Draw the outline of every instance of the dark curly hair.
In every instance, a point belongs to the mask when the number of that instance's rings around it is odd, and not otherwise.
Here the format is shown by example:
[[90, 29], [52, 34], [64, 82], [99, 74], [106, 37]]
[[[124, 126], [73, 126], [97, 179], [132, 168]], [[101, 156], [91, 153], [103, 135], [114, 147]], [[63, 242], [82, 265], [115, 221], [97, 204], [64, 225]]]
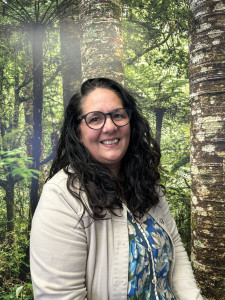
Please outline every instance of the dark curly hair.
[[[61, 168], [68, 174], [67, 187], [71, 194], [82, 202], [85, 211], [94, 219], [104, 219], [108, 211], [115, 215], [115, 209], [122, 209], [122, 204], [121, 199], [123, 199], [128, 207], [136, 217], [141, 216], [159, 202], [159, 197], [155, 187], [159, 184], [160, 176], [159, 172], [160, 150], [156, 142], [152, 137], [149, 125], [147, 121], [140, 112], [135, 100], [120, 84], [110, 79], [104, 78], [94, 78], [86, 81], [81, 85], [80, 92], [75, 94], [70, 100], [65, 112], [64, 123], [62, 127], [61, 134], [58, 145], [56, 157], [50, 170], [49, 178], [53, 177]], [[121, 162], [121, 175], [119, 179], [105, 166], [93, 158], [83, 144], [79, 141], [79, 118], [82, 114], [82, 100], [97, 88], [103, 88], [108, 89], [116, 93], [123, 103], [123, 107], [131, 110], [132, 112], [130, 123], [131, 132], [130, 141], [127, 151]], [[85, 192], [87, 196], [89, 207], [86, 205], [81, 196], [81, 191]], [[75, 189], [75, 182], [80, 182], [80, 189]]]

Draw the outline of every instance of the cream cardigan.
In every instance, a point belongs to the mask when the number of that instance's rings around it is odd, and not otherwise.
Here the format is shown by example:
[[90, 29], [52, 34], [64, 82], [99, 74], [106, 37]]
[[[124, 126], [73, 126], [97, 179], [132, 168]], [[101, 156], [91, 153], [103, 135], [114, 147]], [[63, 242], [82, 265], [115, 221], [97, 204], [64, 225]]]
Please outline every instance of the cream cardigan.
[[[92, 222], [90, 217], [86, 214], [82, 220], [83, 226], [77, 224], [83, 210], [82, 204], [70, 194], [66, 187], [67, 176], [62, 170], [44, 185], [43, 191], [32, 222], [30, 250], [30, 265], [35, 299], [40, 300], [52, 299], [57, 300], [127, 300], [128, 272], [129, 252], [127, 220], [127, 211], [125, 205], [123, 211], [116, 211], [120, 216], [109, 215], [110, 219]], [[180, 239], [175, 222], [170, 213], [167, 202], [162, 195], [159, 205], [149, 211], [150, 215], [166, 230], [172, 242], [173, 260], [169, 274], [169, 283], [177, 300], [198, 300], [202, 299], [200, 292], [196, 285], [191, 266]], [[85, 194], [82, 198], [86, 201]]]

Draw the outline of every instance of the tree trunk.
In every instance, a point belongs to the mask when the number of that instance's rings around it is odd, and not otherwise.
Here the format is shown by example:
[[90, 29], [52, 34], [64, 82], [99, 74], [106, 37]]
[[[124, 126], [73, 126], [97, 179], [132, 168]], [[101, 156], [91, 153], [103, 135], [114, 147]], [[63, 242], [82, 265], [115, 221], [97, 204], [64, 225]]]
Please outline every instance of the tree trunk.
[[225, 42], [224, 38], [225, 32], [225, 4], [221, 1], [214, 1], [206, 0], [202, 1], [194, 0], [189, 0], [192, 17], [190, 24], [190, 86], [191, 118], [191, 155], [192, 193], [192, 218], [193, 222], [192, 247], [192, 259], [197, 279], [200, 284], [204, 295], [209, 299], [223, 299], [225, 287], [224, 282], [224, 241], [222, 238], [225, 229], [224, 218], [224, 204], [225, 192], [224, 183], [225, 135], [224, 131], [225, 109], [224, 105], [225, 93], [225, 86], [224, 82], [225, 78]]
[[80, 86], [81, 82], [81, 64], [80, 41], [80, 30], [79, 25], [72, 16], [65, 17], [60, 19], [60, 30], [61, 52], [62, 67], [63, 87], [63, 97], [64, 109], [66, 108], [67, 104], [70, 99]]
[[0, 187], [4, 189], [5, 193], [5, 195], [4, 199], [6, 202], [7, 221], [7, 226], [6, 228], [7, 232], [12, 232], [14, 229], [14, 220], [15, 216], [14, 203], [14, 187], [15, 183], [10, 175], [8, 175], [6, 180], [4, 180], [0, 179]]
[[18, 90], [19, 82], [19, 75], [17, 69], [14, 75], [14, 82], [15, 80], [14, 87], [14, 91], [15, 99], [14, 104], [13, 121], [12, 127], [13, 129], [17, 129], [18, 128], [19, 118], [19, 109], [20, 105], [19, 96], [19, 88]]
[[12, 177], [10, 181], [10, 178], [7, 178], [7, 183], [5, 191], [6, 193], [5, 198], [7, 210], [7, 232], [12, 232], [14, 229], [14, 220], [15, 216], [14, 203], [14, 186], [15, 184], [12, 179]]
[[26, 134], [25, 141], [27, 151], [27, 155], [28, 157], [32, 157], [32, 146], [33, 128], [32, 126], [33, 122], [33, 106], [32, 99], [29, 99], [23, 103], [24, 110], [25, 124], [25, 130]]
[[156, 108], [154, 109], [156, 116], [156, 140], [159, 146], [160, 146], [161, 140], [162, 125], [163, 119], [164, 113], [165, 115], [166, 108]]
[[[42, 119], [43, 97], [43, 43], [45, 35], [45, 26], [37, 23], [34, 23], [31, 32], [32, 36], [31, 39], [32, 45], [33, 67], [33, 129], [32, 150], [33, 164], [32, 168], [38, 170], [39, 170], [40, 166], [41, 147], [42, 135]], [[39, 179], [37, 178], [32, 178], [31, 187], [30, 197], [31, 203], [31, 210], [33, 215], [38, 202], [38, 197]]]
[[82, 72], [83, 80], [95, 77], [107, 77], [123, 83], [124, 77], [123, 54], [123, 48], [122, 25], [121, 21], [122, 15], [122, 0], [110, 0], [106, 1], [100, 0], [80, 0], [80, 16], [82, 31], [81, 49], [82, 67]]

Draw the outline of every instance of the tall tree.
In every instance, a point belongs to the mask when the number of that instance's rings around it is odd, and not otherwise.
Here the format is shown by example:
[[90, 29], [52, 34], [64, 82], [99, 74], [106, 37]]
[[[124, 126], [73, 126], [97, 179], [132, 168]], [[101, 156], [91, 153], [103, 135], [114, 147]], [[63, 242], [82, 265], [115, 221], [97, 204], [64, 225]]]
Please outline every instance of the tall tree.
[[224, 162], [225, 134], [224, 130], [225, 126], [224, 122], [225, 118], [225, 90], [224, 86], [225, 74], [225, 42], [224, 38], [225, 32], [225, 6], [224, 1], [216, 1], [205, 0], [203, 1], [189, 0], [191, 16], [190, 25], [190, 90], [191, 112], [191, 144], [192, 204], [193, 233], [192, 238], [192, 259], [197, 279], [200, 284], [204, 295], [209, 299], [224, 299], [224, 242], [223, 238], [225, 226], [224, 221], [224, 201], [225, 197], [224, 180]]
[[76, 91], [80, 85], [81, 81], [81, 64], [80, 41], [80, 25], [78, 19], [78, 11], [77, 7], [78, 5], [76, 0], [73, 6], [75, 8], [71, 11], [71, 15], [65, 16], [63, 13], [60, 17], [60, 31], [61, 51], [62, 69], [61, 69], [63, 80], [63, 97], [64, 109], [65, 109], [69, 100]]
[[[33, 163], [32, 168], [38, 170], [40, 167], [41, 147], [42, 137], [42, 121], [43, 99], [43, 45], [47, 28], [51, 26], [54, 21], [58, 19], [63, 11], [65, 15], [68, 14], [68, 9], [71, 5], [73, 1], [71, 0], [63, 0], [59, 2], [55, 0], [47, 3], [37, 0], [34, 1], [34, 5], [31, 3], [24, 3], [14, 0], [9, 2], [5, 1], [3, 3], [3, 16], [10, 18], [16, 22], [17, 27], [22, 29], [28, 32], [28, 36], [32, 46], [32, 52], [33, 66], [32, 70], [33, 80], [33, 128], [32, 151]], [[38, 200], [39, 179], [38, 176], [32, 179], [30, 195], [31, 207], [32, 213], [34, 213]]]
[[124, 78], [123, 57], [122, 20], [122, 0], [110, 0], [106, 1], [102, 0], [80, 0], [80, 18], [82, 31], [81, 50], [83, 80], [93, 77], [97, 77], [99, 76], [112, 78], [122, 83]]
[[[15, 215], [14, 204], [14, 188], [17, 181], [12, 174], [13, 167], [15, 167], [15, 156], [14, 158], [9, 154], [11, 149], [17, 148], [20, 143], [21, 133], [19, 133], [19, 104], [23, 101], [19, 94], [21, 87], [19, 84], [19, 68], [17, 59], [19, 44], [15, 38], [13, 46], [8, 43], [8, 46], [14, 47], [14, 58], [11, 52], [1, 47], [1, 65], [0, 74], [1, 78], [0, 93], [0, 116], [1, 114], [0, 123], [0, 158], [1, 162], [0, 181], [0, 187], [4, 188], [5, 194], [4, 199], [6, 203], [7, 221], [7, 232], [12, 232], [14, 229], [14, 219]], [[13, 86], [14, 101], [9, 101], [10, 97], [6, 97], [7, 94], [10, 94], [10, 90]], [[6, 78], [6, 72], [13, 80], [11, 81]], [[7, 29], [8, 37], [11, 37], [11, 31]], [[6, 38], [4, 37], [1, 41], [6, 43]], [[10, 66], [10, 61], [14, 66], [12, 69]], [[7, 105], [11, 108], [6, 109]], [[23, 82], [24, 86], [25, 82]]]

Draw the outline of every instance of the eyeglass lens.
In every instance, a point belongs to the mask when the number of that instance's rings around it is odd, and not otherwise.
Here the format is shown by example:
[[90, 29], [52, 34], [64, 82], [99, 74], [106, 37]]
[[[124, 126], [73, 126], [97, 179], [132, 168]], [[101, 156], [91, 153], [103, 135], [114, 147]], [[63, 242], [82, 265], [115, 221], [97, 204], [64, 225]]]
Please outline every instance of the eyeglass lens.
[[[86, 122], [89, 127], [93, 129], [99, 129], [104, 125], [106, 116], [101, 112], [91, 112], [87, 114], [86, 118]], [[111, 116], [114, 123], [118, 126], [124, 126], [128, 124], [129, 122], [129, 117], [128, 112], [124, 109], [120, 108], [122, 109], [118, 109], [111, 113]]]

